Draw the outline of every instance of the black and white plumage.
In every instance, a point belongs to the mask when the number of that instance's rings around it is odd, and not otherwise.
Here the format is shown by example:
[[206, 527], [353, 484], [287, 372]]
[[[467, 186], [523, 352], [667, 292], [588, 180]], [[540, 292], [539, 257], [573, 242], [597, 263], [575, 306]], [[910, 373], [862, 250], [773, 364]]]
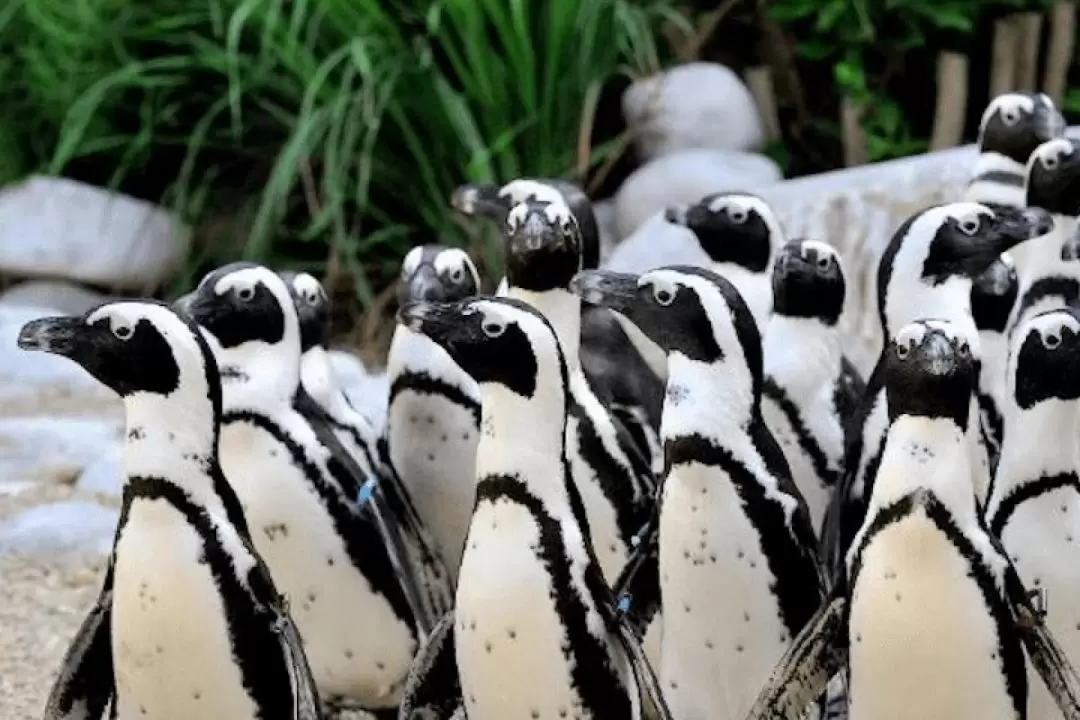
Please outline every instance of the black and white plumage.
[[1008, 324], [1019, 293], [1019, 281], [1014, 263], [1009, 252], [1005, 252], [983, 273], [974, 280], [971, 293], [971, 307], [973, 319], [979, 335], [980, 357], [980, 371], [976, 393], [983, 438], [989, 454], [989, 465], [992, 474], [999, 455], [1004, 432], [1002, 413], [1006, 397], [1005, 368], [1008, 358]]
[[663, 608], [659, 678], [675, 718], [743, 718], [792, 639], [816, 611], [825, 593], [817, 564], [816, 539], [805, 502], [793, 482], [784, 456], [760, 414], [763, 380], [762, 341], [749, 308], [731, 282], [707, 269], [676, 265], [649, 271], [640, 277], [597, 270], [580, 274], [572, 286], [587, 301], [612, 308], [633, 323], [667, 354], [668, 380], [661, 428], [667, 462], [659, 519], [659, 583]]
[[969, 481], [971, 460], [968, 426], [978, 420], [970, 404], [977, 377], [976, 334], [964, 325], [942, 320], [919, 320], [900, 329], [884, 354], [884, 380], [889, 398], [889, 427], [865, 522], [857, 533], [831, 595], [772, 675], [747, 718], [796, 720], [836, 673], [847, 673], [851, 717], [861, 720], [953, 720], [960, 718], [1011, 720], [1024, 717], [1028, 690], [1023, 657], [1027, 650], [1066, 718], [1080, 717], [1080, 679], [1041, 620], [1007, 557], [984, 527]]
[[221, 466], [244, 508], [256, 547], [266, 561], [277, 585], [291, 600], [291, 611], [304, 639], [312, 671], [324, 702], [390, 710], [397, 706], [409, 665], [422, 637], [419, 598], [410, 598], [383, 540], [377, 517], [358, 503], [358, 480], [322, 441], [294, 404], [300, 380], [300, 322], [287, 284], [276, 272], [252, 263], [232, 263], [207, 274], [194, 291], [176, 303], [200, 325], [221, 367], [224, 409], [220, 446]]
[[806, 501], [815, 532], [819, 530], [829, 499], [839, 480], [844, 460], [844, 427], [865, 391], [865, 382], [843, 352], [839, 323], [844, 309], [846, 290], [844, 269], [838, 252], [825, 242], [801, 239], [788, 242], [780, 251], [772, 269], [773, 311], [764, 334], [765, 377], [763, 387], [762, 416], [782, 448], [795, 482]]
[[222, 406], [218, 366], [195, 325], [153, 300], [103, 304], [80, 317], [42, 318], [24, 326], [17, 341], [22, 349], [47, 352], [72, 359], [123, 399], [127, 426], [123, 451], [126, 477], [120, 518], [101, 593], [71, 645], [44, 711], [45, 720], [96, 720], [102, 717], [180, 719], [200, 717], [270, 720], [319, 720], [319, 700], [300, 638], [276, 586], [254, 546], [238, 500], [220, 471], [217, 449]]
[[[394, 472], [411, 493], [419, 513], [433, 534], [451, 577], [456, 579], [475, 496], [475, 458], [480, 426], [480, 394], [476, 384], [439, 345], [399, 323], [395, 329], [387, 360], [387, 375], [390, 386], [386, 432], [386, 451]], [[398, 288], [399, 306], [418, 301], [455, 301], [479, 294], [480, 278], [472, 261], [463, 250], [436, 245], [428, 245], [412, 248], [404, 258]]]
[[[1073, 663], [1080, 662], [1080, 569], [1075, 561], [1080, 535], [1080, 486], [1077, 445], [1080, 434], [1080, 320], [1072, 310], [1059, 309], [1033, 316], [1013, 332], [1008, 368], [1008, 394], [1005, 405], [1005, 441], [986, 512], [986, 523], [1013, 561], [1022, 580], [1030, 590], [1045, 593], [1046, 624]], [[1056, 703], [1033, 671], [1029, 673], [1028, 720], [1053, 720], [1061, 717]]]
[[281, 277], [289, 284], [299, 320], [301, 343], [301, 379], [294, 405], [315, 432], [318, 439], [353, 478], [367, 499], [362, 501], [373, 515], [397, 574], [409, 587], [409, 597], [418, 602], [414, 612], [420, 617], [423, 629], [427, 632], [452, 604], [452, 581], [427, 526], [417, 513], [413, 496], [387, 464], [380, 447], [380, 440], [370, 420], [355, 409], [340, 386], [329, 353], [330, 300], [320, 282], [308, 273], [280, 272]]
[[527, 200], [514, 206], [507, 217], [504, 240], [508, 287], [505, 296], [520, 300], [539, 310], [555, 329], [566, 358], [571, 406], [566, 428], [568, 460], [572, 477], [583, 500], [588, 520], [588, 532], [606, 581], [613, 584], [633, 551], [633, 539], [652, 514], [656, 481], [650, 464], [619, 417], [600, 402], [582, 368], [579, 357], [582, 300], [569, 290], [569, 283], [581, 267], [581, 235], [573, 215], [564, 202]]
[[[975, 351], [978, 355], [978, 340], [971, 309], [972, 280], [985, 272], [1002, 253], [1033, 237], [1048, 233], [1053, 225], [1049, 213], [1036, 209], [990, 208], [979, 204], [962, 202], [932, 206], [913, 215], [894, 234], [879, 263], [877, 283], [878, 311], [884, 338], [892, 336], [908, 323], [923, 317], [937, 317], [955, 323], [965, 335], [974, 336]], [[844, 475], [828, 509], [822, 531], [822, 550], [828, 569], [836, 570], [842, 563], [855, 532], [862, 524], [888, 426], [884, 377], [887, 345], [867, 383], [867, 390], [845, 433]], [[972, 489], [982, 503], [990, 480], [988, 458], [978, 422], [967, 425], [972, 449]]]
[[472, 720], [502, 720], [506, 718], [641, 718], [645, 705], [654, 704], [662, 719], [668, 715], [649, 666], [636, 641], [617, 613], [588, 540], [588, 522], [567, 462], [565, 423], [570, 410], [569, 369], [555, 329], [542, 314], [525, 303], [505, 298], [478, 298], [452, 303], [410, 305], [399, 312], [400, 322], [438, 342], [478, 382], [482, 397], [483, 430], [477, 454], [477, 500], [460, 569], [454, 614], [447, 616], [418, 656], [402, 708], [402, 719], [448, 718], [463, 711]]

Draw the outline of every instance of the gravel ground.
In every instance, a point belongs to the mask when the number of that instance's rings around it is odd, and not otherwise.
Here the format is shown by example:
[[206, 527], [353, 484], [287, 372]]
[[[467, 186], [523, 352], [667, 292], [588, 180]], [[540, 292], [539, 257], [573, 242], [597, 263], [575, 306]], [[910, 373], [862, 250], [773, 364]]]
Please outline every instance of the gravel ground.
[[[4, 720], [39, 720], [46, 697], [66, 649], [98, 593], [105, 559], [88, 557], [55, 558], [0, 556], [0, 717]], [[67, 486], [43, 486], [15, 495], [0, 495], [0, 521], [31, 506], [70, 499], [102, 499], [72, 492]], [[115, 506], [115, 500], [106, 503]]]

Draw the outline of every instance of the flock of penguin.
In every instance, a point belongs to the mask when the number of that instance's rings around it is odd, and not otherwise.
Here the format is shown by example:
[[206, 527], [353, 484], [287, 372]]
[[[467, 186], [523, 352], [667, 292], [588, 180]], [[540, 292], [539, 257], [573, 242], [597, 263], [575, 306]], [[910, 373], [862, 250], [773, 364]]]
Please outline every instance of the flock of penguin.
[[307, 720], [352, 715], [409, 720], [747, 720], [851, 717], [855, 720], [1080, 719], [1080, 530], [1080, 230], [1080, 141], [1066, 138], [1061, 114], [1042, 94], [1006, 94], [993, 99], [980, 122], [980, 156], [963, 201], [923, 208], [899, 227], [879, 263], [876, 298], [885, 347], [865, 381], [844, 355], [839, 328], [846, 294], [839, 253], [819, 239], [788, 239], [770, 205], [749, 193], [713, 194], [664, 216], [691, 231], [711, 260], [710, 267], [668, 266], [633, 276], [599, 269], [598, 227], [588, 200], [575, 184], [541, 178], [459, 188], [450, 201], [456, 212], [501, 226], [506, 274], [494, 295], [482, 295], [479, 273], [465, 251], [435, 244], [413, 248], [402, 261], [398, 321], [388, 358], [389, 405], [383, 432], [351, 405], [335, 380], [328, 349], [328, 298], [316, 278], [240, 262], [218, 268], [171, 306], [151, 300], [110, 302], [77, 317], [42, 318], [22, 328], [19, 347], [68, 357], [124, 399], [126, 424], [124, 502], [101, 594], [71, 645], [45, 707], [45, 720]]

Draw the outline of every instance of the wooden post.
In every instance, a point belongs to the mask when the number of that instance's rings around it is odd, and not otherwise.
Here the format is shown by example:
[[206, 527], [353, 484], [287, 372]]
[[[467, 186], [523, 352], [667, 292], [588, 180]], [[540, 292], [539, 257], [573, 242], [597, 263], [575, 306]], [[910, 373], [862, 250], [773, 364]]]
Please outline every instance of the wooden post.
[[763, 126], [766, 142], [775, 142], [781, 140], [781, 133], [775, 92], [772, 81], [771, 71], [768, 66], [756, 66], [748, 68], [745, 72], [745, 80], [755, 100]]
[[844, 165], [850, 167], [867, 163], [869, 159], [867, 147], [861, 124], [863, 108], [850, 98], [844, 97], [841, 102], [840, 118]]
[[1037, 75], [1042, 25], [1043, 20], [1042, 15], [1036, 12], [1026, 12], [1015, 15], [1016, 51], [1015, 90], [1025, 92], [1036, 92], [1038, 77]]
[[1046, 65], [1043, 82], [1043, 90], [1060, 109], [1066, 89], [1068, 71], [1073, 57], [1075, 41], [1077, 5], [1073, 0], [1060, 0], [1053, 5], [1050, 16], [1050, 30]]
[[966, 55], [954, 52], [944, 51], [939, 54], [937, 66], [937, 93], [935, 114], [930, 146], [931, 151], [954, 147], [962, 141], [964, 128], [968, 95], [968, 59]]
[[1015, 90], [1016, 50], [1016, 37], [1015, 26], [1009, 17], [999, 18], [994, 24], [991, 73], [990, 82], [990, 98]]

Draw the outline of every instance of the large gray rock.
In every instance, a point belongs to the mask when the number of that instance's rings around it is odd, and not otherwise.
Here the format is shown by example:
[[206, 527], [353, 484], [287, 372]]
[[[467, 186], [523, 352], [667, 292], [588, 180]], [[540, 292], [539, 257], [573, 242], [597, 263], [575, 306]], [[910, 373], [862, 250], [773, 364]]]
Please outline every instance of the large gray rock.
[[709, 264], [709, 258], [699, 244], [693, 232], [685, 227], [666, 222], [662, 213], [656, 213], [615, 249], [602, 265], [612, 271], [640, 274], [659, 266], [678, 264], [705, 266]]
[[0, 419], [0, 483], [33, 481], [57, 483], [71, 483], [102, 457], [118, 448], [121, 438], [121, 428], [119, 423], [109, 419], [55, 416]]
[[664, 155], [638, 168], [623, 182], [615, 196], [617, 229], [621, 237], [629, 237], [648, 219], [668, 206], [693, 203], [709, 193], [750, 190], [775, 184], [782, 179], [782, 172], [775, 162], [765, 156], [730, 150], [706, 150], [697, 149], [679, 151]]
[[117, 512], [92, 502], [68, 501], [32, 507], [0, 523], [0, 554], [6, 553], [23, 555], [54, 556], [75, 553], [101, 556], [110, 553], [118, 517]]
[[58, 314], [80, 315], [92, 308], [105, 302], [106, 296], [89, 289], [64, 281], [43, 280], [22, 282], [0, 294], [0, 306], [39, 308], [46, 308]]
[[618, 229], [616, 208], [613, 200], [607, 199], [593, 203], [593, 208], [599, 232], [600, 250], [601, 259], [608, 257], [621, 240]]
[[180, 267], [189, 249], [190, 233], [165, 210], [149, 203], [65, 178], [34, 176], [23, 182], [0, 190], [0, 272], [33, 277], [57, 277], [83, 281], [110, 287], [140, 290], [161, 285]]
[[75, 488], [80, 491], [115, 496], [121, 495], [126, 479], [124, 467], [122, 443], [116, 442], [89, 463], [79, 476]]
[[673, 67], [665, 72], [636, 81], [625, 91], [622, 99], [623, 113], [628, 125], [635, 134], [636, 148], [641, 159], [652, 159], [675, 151], [698, 148], [720, 150], [752, 151], [760, 149], [764, 141], [764, 126], [751, 92], [736, 73], [722, 65], [706, 62], [693, 62]]
[[378, 373], [370, 373], [360, 359], [350, 352], [341, 350], [331, 350], [330, 355], [333, 368], [342, 389], [354, 407], [369, 420], [377, 431], [381, 431], [386, 421], [389, 390], [389, 383], [385, 371]]

